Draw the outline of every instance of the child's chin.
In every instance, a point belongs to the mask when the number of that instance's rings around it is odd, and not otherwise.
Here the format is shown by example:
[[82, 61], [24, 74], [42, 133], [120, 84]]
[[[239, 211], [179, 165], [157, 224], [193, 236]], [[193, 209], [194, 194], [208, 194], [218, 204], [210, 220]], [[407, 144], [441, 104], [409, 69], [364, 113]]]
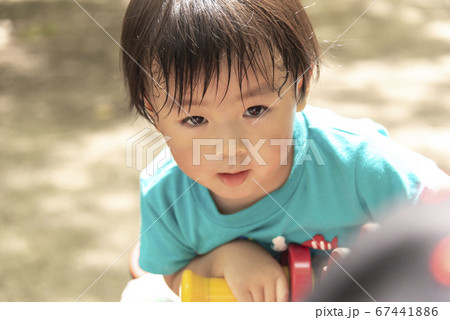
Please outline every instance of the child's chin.
[[250, 191], [248, 187], [246, 187], [240, 186], [242, 187], [238, 187], [228, 188], [228, 190], [222, 190], [226, 188], [223, 188], [220, 192], [216, 193], [222, 198], [230, 200], [240, 200], [244, 201], [245, 199], [249, 199], [252, 195], [251, 189]]
[[247, 196], [247, 192], [242, 188], [236, 187], [222, 187], [221, 189], [217, 194], [224, 198], [233, 199], [238, 199], [243, 198]]

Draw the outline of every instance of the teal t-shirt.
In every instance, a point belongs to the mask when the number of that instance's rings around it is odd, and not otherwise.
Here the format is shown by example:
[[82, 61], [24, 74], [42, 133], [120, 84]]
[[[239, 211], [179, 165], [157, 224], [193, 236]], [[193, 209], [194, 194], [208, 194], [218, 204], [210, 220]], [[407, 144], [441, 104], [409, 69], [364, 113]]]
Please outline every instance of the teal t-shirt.
[[[347, 119], [327, 110], [309, 106], [296, 116], [293, 135], [294, 149], [294, 163], [289, 177], [285, 184], [250, 207], [233, 214], [225, 215], [219, 213], [208, 190], [185, 175], [171, 158], [150, 175], [144, 170], [141, 175], [141, 242], [139, 263], [142, 269], [155, 274], [171, 274], [182, 268], [198, 255], [204, 254], [223, 244], [243, 236], [259, 243], [275, 256], [286, 248], [287, 244], [292, 242], [306, 245], [316, 249], [330, 249], [347, 246], [354, 235], [364, 223], [377, 219], [384, 208], [396, 201], [416, 202], [424, 188], [432, 184], [434, 174], [438, 174], [439, 170], [433, 162], [391, 140], [382, 126], [368, 119]], [[155, 158], [154, 162], [161, 164], [162, 159]], [[167, 160], [167, 151], [160, 154]]]

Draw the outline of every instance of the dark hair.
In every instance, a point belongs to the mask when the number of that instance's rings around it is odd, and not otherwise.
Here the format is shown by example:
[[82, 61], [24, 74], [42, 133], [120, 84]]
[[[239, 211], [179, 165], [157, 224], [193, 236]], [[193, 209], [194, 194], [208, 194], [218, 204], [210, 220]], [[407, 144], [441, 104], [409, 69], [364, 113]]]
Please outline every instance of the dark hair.
[[[294, 81], [303, 73], [304, 82], [296, 99], [302, 100], [312, 75], [308, 70], [313, 69], [319, 75], [319, 46], [309, 19], [299, 0], [131, 0], [124, 17], [121, 41], [122, 47], [122, 65], [125, 83], [128, 88], [130, 96], [130, 107], [152, 122], [153, 120], [146, 111], [145, 100], [150, 101], [153, 85], [164, 85], [164, 89], [169, 92], [169, 78], [174, 80], [174, 96], [167, 96], [161, 109], [171, 100], [171, 109], [182, 100], [186, 93], [191, 95], [198, 84], [202, 85], [203, 97], [212, 81], [218, 81], [220, 72], [227, 72], [229, 85], [232, 66], [236, 67], [240, 88], [244, 79], [248, 79], [247, 74], [248, 70], [262, 74], [268, 84], [280, 92], [290, 77]], [[278, 88], [274, 87], [274, 72], [277, 67], [285, 73], [284, 83]], [[222, 70], [225, 62], [228, 70]]]

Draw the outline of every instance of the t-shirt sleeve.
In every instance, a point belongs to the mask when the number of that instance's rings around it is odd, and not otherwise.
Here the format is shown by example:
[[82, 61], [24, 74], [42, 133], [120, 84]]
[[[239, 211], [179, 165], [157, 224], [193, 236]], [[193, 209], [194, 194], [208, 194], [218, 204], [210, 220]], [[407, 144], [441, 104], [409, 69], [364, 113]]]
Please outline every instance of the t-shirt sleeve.
[[173, 211], [170, 203], [166, 206], [159, 203], [152, 205], [152, 199], [160, 199], [165, 197], [158, 194], [158, 190], [143, 192], [141, 180], [141, 229], [139, 265], [144, 270], [150, 273], [167, 275], [172, 274], [179, 270], [188, 264], [196, 255], [195, 251], [190, 248], [186, 243], [181, 231], [180, 226]]
[[413, 204], [419, 201], [422, 193], [425, 190], [434, 188], [435, 178], [442, 173], [434, 162], [382, 135], [377, 135], [369, 137], [367, 143], [363, 145], [358, 151], [355, 166], [355, 175], [357, 192], [361, 203], [373, 220], [378, 220], [378, 216], [384, 212], [390, 207], [399, 203], [406, 203]]

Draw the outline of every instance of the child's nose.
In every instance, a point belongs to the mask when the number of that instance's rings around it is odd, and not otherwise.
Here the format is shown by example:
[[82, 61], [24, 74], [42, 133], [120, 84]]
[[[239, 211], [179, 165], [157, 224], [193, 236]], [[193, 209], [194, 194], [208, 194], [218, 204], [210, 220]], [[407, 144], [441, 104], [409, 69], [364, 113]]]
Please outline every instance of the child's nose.
[[223, 141], [223, 146], [222, 150], [216, 150], [221, 155], [228, 160], [232, 161], [234, 159], [235, 164], [239, 159], [237, 158], [243, 157], [247, 153], [247, 149], [243, 141], [243, 137], [241, 133], [238, 129], [231, 125], [224, 127], [218, 134]]
[[234, 158], [234, 163], [229, 163], [232, 164], [236, 164], [239, 158], [246, 154], [246, 148], [244, 144], [243, 143], [241, 138], [230, 138], [226, 140], [224, 140], [223, 155], [224, 157], [230, 159], [228, 160], [233, 160]]

